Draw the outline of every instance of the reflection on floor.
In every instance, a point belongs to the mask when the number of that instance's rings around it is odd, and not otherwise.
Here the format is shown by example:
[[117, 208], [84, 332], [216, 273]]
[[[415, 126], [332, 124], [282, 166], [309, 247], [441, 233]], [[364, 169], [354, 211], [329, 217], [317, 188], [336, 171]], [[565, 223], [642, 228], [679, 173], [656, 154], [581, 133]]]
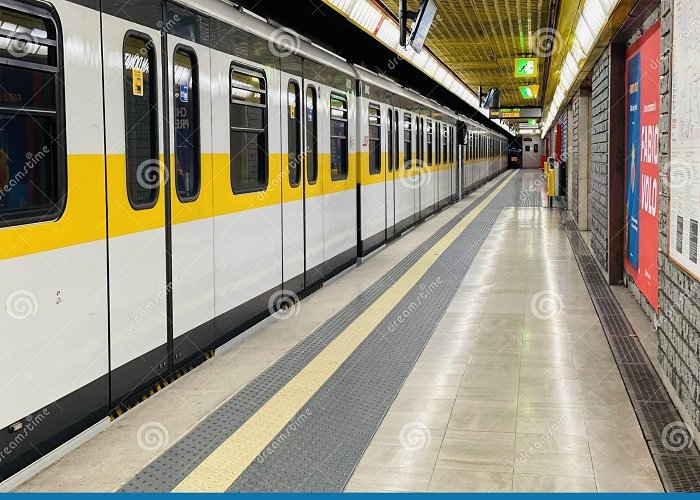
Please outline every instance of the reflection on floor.
[[348, 484], [347, 491], [663, 491], [653, 463], [606, 340], [564, 232], [558, 211], [535, 208], [505, 208], [456, 296]]

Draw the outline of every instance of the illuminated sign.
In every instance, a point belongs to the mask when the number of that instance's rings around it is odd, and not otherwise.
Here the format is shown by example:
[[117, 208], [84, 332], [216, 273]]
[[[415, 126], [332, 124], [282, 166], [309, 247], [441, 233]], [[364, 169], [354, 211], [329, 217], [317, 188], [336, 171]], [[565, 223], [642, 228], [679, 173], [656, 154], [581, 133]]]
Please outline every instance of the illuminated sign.
[[524, 99], [533, 99], [537, 98], [539, 89], [539, 85], [532, 85], [530, 86], [521, 86], [520, 89], [521, 94]]
[[542, 107], [522, 107], [516, 108], [491, 108], [489, 111], [489, 117], [492, 119], [523, 119], [542, 118]]
[[514, 77], [538, 77], [538, 58], [516, 58], [514, 65]]

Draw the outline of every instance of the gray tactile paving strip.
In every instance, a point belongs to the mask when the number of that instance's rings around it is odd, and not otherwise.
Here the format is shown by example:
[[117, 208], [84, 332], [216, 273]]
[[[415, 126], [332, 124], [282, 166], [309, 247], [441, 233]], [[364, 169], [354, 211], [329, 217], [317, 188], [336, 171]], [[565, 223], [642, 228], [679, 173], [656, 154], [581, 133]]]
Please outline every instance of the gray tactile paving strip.
[[[358, 348], [321, 388], [298, 415], [290, 421], [290, 426], [273, 439], [268, 447], [231, 486], [229, 491], [335, 492], [342, 491], [380, 424], [455, 294], [478, 251], [503, 208], [514, 204], [513, 188], [517, 188], [517, 182], [511, 182], [475, 219], [406, 295]], [[397, 323], [396, 318], [410, 314], [403, 323]]]
[[[185, 436], [123, 486], [122, 491], [169, 492], [178, 484], [237, 429], [341, 333], [371, 304], [392, 285], [433, 245], [466, 216], [499, 185], [494, 185], [420, 245], [393, 268], [324, 323], [260, 375], [253, 380]], [[509, 184], [515, 185], [522, 176], [516, 176]]]
[[[605, 282], [588, 248], [567, 212], [562, 209], [561, 214], [568, 237], [616, 361], [645, 438], [665, 489], [669, 492], [700, 492], [700, 454], [689, 434], [683, 435], [685, 428], [680, 415], [634, 332], [616, 298]], [[674, 439], [679, 436], [681, 445]]]

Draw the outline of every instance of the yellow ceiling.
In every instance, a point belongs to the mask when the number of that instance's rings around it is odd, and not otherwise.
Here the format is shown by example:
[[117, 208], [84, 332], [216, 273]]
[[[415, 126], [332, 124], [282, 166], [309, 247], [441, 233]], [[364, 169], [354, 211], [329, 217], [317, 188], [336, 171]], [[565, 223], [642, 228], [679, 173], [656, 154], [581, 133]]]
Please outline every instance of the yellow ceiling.
[[[425, 44], [469, 86], [476, 91], [480, 85], [485, 91], [492, 87], [501, 89], [501, 106], [518, 106], [541, 105], [545, 94], [544, 82], [547, 54], [544, 36], [549, 36], [557, 50], [562, 43], [561, 35], [551, 35], [545, 30], [549, 27], [551, 10], [558, 0], [436, 0], [437, 12]], [[539, 61], [539, 76], [534, 79], [515, 78], [514, 73], [514, 58], [522, 56], [533, 56], [539, 54], [543, 56]], [[523, 98], [518, 87], [531, 84], [540, 86], [539, 96], [537, 100]], [[398, 14], [398, 0], [382, 0], [391, 13]], [[420, 0], [408, 0], [408, 10], [417, 10]]]

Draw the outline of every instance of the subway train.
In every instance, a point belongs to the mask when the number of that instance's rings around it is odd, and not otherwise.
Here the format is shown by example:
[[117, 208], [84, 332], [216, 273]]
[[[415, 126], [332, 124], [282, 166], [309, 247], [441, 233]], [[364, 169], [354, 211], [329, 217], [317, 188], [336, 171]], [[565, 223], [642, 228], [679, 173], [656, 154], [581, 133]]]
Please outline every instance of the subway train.
[[183, 3], [151, 0], [0, 0], [0, 122], [0, 303], [0, 482], [97, 424], [102, 423], [184, 371], [208, 358], [215, 349], [286, 304], [318, 288], [328, 279], [507, 168], [507, 136], [453, 112], [391, 80], [351, 64], [328, 51], [221, 0], [200, 0]]

